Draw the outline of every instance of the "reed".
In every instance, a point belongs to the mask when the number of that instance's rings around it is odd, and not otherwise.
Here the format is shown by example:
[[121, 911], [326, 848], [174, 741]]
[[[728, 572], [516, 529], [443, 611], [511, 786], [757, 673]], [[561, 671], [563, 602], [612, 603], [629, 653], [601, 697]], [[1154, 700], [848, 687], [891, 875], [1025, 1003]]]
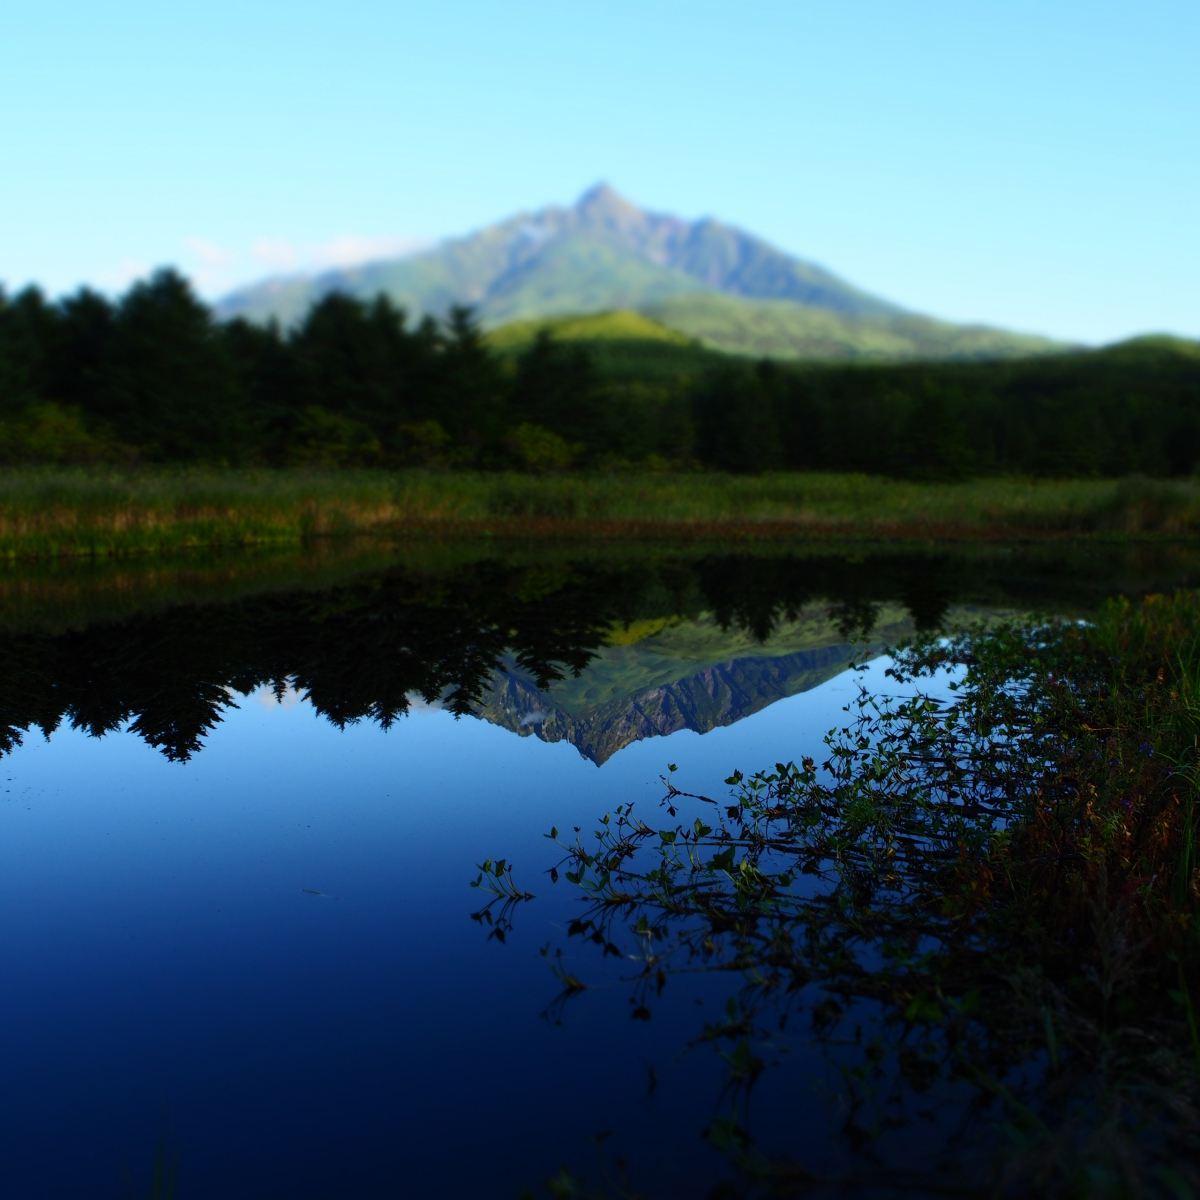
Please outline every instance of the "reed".
[[538, 476], [513, 473], [470, 473], [213, 469], [139, 471], [92, 468], [17, 468], [0, 472], [0, 558], [109, 557], [191, 548], [296, 543], [314, 538], [366, 533], [405, 538], [424, 532], [536, 537], [579, 536], [659, 537], [736, 536], [768, 540], [810, 537], [1034, 537], [1060, 535], [1187, 536], [1200, 532], [1200, 482], [1138, 479], [1047, 481], [999, 478], [938, 485], [846, 474], [802, 473], [736, 476], [713, 473], [628, 472]]

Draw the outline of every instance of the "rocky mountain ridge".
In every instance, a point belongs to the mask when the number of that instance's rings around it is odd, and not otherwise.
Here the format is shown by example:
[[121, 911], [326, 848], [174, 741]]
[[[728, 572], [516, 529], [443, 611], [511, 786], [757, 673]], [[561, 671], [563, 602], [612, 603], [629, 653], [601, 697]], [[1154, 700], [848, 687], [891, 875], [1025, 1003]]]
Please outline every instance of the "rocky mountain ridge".
[[471, 305], [487, 328], [514, 322], [623, 310], [646, 314], [687, 336], [727, 352], [810, 358], [984, 357], [1034, 353], [1053, 346], [1043, 339], [932, 320], [861, 290], [823, 267], [780, 250], [751, 234], [708, 216], [695, 221], [645, 210], [600, 183], [569, 207], [554, 206], [523, 213], [416, 254], [308, 276], [278, 277], [236, 291], [217, 304], [218, 316], [293, 324], [322, 296], [339, 291], [367, 299], [383, 293], [410, 315], [443, 317], [453, 304]]

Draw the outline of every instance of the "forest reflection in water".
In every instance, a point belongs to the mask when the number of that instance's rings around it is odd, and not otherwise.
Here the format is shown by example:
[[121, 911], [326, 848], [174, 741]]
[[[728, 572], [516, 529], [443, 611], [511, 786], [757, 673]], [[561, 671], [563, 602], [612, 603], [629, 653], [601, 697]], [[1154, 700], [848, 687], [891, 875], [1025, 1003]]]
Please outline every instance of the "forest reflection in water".
[[0, 580], [0, 749], [11, 750], [32, 727], [48, 735], [64, 722], [97, 737], [126, 727], [174, 761], [187, 761], [235, 698], [267, 687], [278, 697], [298, 693], [337, 727], [367, 719], [388, 728], [415, 704], [442, 706], [457, 715], [477, 715], [525, 735], [570, 742], [599, 764], [629, 741], [688, 728], [701, 732], [739, 719], [778, 699], [808, 689], [844, 668], [855, 642], [872, 648], [989, 611], [1023, 609], [1087, 613], [1111, 592], [1168, 589], [1200, 579], [1200, 556], [1185, 547], [1092, 546], [1029, 549], [825, 547], [792, 550], [593, 553], [587, 547], [454, 549], [443, 553], [377, 555], [365, 570], [354, 561], [309, 578], [292, 563], [251, 576], [245, 590], [205, 588], [204, 562], [188, 565], [164, 597], [124, 581], [121, 589], [135, 598], [115, 607], [105, 574], [52, 573], [29, 581], [13, 574]]
[[[611, 1148], [647, 1197], [705, 1196], [730, 1161], [717, 1152], [722, 1127], [699, 1138], [732, 1071], [776, 1061], [755, 1047], [752, 1059], [722, 1036], [684, 1055], [707, 1028], [735, 1032], [754, 999], [729, 972], [683, 971], [631, 1021], [629, 977], [639, 966], [605, 952], [618, 939], [577, 890], [545, 881], [563, 852], [544, 839], [635, 801], [658, 827], [707, 817], [710, 805], [680, 799], [678, 818], [655, 808], [660, 774], [676, 759], [679, 787], [721, 795], [721, 782], [736, 767], [748, 772], [819, 751], [859, 684], [889, 688], [881, 660], [860, 676], [842, 676], [855, 644], [869, 653], [916, 630], [1029, 609], [1093, 616], [1108, 595], [1168, 591], [1200, 582], [1200, 555], [1185, 546], [721, 548], [327, 544], [304, 556], [232, 555], [174, 561], [0, 571], [0, 712], [7, 738], [0, 994], [11, 1019], [1, 1040], [10, 1080], [0, 1141], [24, 1196], [105, 1194], [92, 1186], [116, 1154], [147, 1162], [160, 1103], [180, 1133], [181, 1196], [515, 1195], [565, 1164], [595, 1178], [584, 1136], [612, 1128]], [[793, 1020], [786, 1064], [753, 1077], [757, 1145], [845, 1178], [846, 1148], [828, 1111], [829, 1093], [864, 1050], [839, 1044], [860, 1009], [828, 1010], [820, 1036]], [[539, 894], [507, 914], [466, 886], [488, 853], [518, 864], [517, 885]], [[777, 924], [814, 928], [838, 969], [848, 961], [818, 908], [777, 912]], [[799, 1188], [801, 1176], [752, 1178], [757, 1160], [740, 1127], [725, 1127], [726, 1153], [751, 1172], [750, 1184]], [[555, 1010], [556, 965], [590, 985]], [[76, 1151], [74, 1166], [44, 1170], [64, 1138]], [[931, 1141], [893, 1128], [891, 1142], [916, 1153]], [[952, 1122], [962, 1110], [955, 1092], [932, 1097]], [[685, 969], [688, 946], [662, 925]]]

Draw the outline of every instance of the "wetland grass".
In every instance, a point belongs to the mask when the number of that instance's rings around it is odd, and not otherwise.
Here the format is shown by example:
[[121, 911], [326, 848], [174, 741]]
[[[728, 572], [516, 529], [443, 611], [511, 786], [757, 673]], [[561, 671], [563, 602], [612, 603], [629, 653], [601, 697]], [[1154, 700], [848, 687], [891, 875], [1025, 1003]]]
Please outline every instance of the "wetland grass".
[[1188, 537], [1200, 532], [1200, 484], [1195, 481], [986, 479], [957, 483], [921, 483], [870, 476], [817, 473], [784, 473], [742, 476], [713, 473], [630, 472], [553, 475], [427, 471], [232, 469], [144, 470], [46, 467], [0, 471], [0, 558], [113, 557], [198, 548], [299, 543], [306, 539], [365, 534], [404, 538], [427, 534], [544, 537], [692, 538], [721, 536], [773, 540], [831, 537], [890, 538], [1030, 538], [1069, 535]]

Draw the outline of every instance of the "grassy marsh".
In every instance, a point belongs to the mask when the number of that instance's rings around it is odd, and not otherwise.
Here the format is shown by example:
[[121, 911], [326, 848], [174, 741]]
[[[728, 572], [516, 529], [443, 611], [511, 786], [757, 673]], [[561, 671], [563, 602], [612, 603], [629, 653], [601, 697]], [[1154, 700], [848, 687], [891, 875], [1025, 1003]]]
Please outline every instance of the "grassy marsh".
[[1045, 481], [989, 479], [958, 483], [922, 483], [846, 474], [801, 473], [737, 476], [712, 473], [633, 472], [535, 476], [515, 473], [441, 473], [417, 469], [391, 472], [363, 470], [309, 471], [262, 469], [121, 470], [74, 468], [19, 468], [0, 472], [0, 558], [107, 557], [191, 548], [299, 543], [309, 538], [361, 534], [480, 533], [499, 536], [738, 537], [785, 540], [809, 537], [924, 538], [1036, 537], [1049, 535], [1190, 536], [1200, 531], [1200, 484], [1193, 480], [1165, 482], [1142, 479]]

